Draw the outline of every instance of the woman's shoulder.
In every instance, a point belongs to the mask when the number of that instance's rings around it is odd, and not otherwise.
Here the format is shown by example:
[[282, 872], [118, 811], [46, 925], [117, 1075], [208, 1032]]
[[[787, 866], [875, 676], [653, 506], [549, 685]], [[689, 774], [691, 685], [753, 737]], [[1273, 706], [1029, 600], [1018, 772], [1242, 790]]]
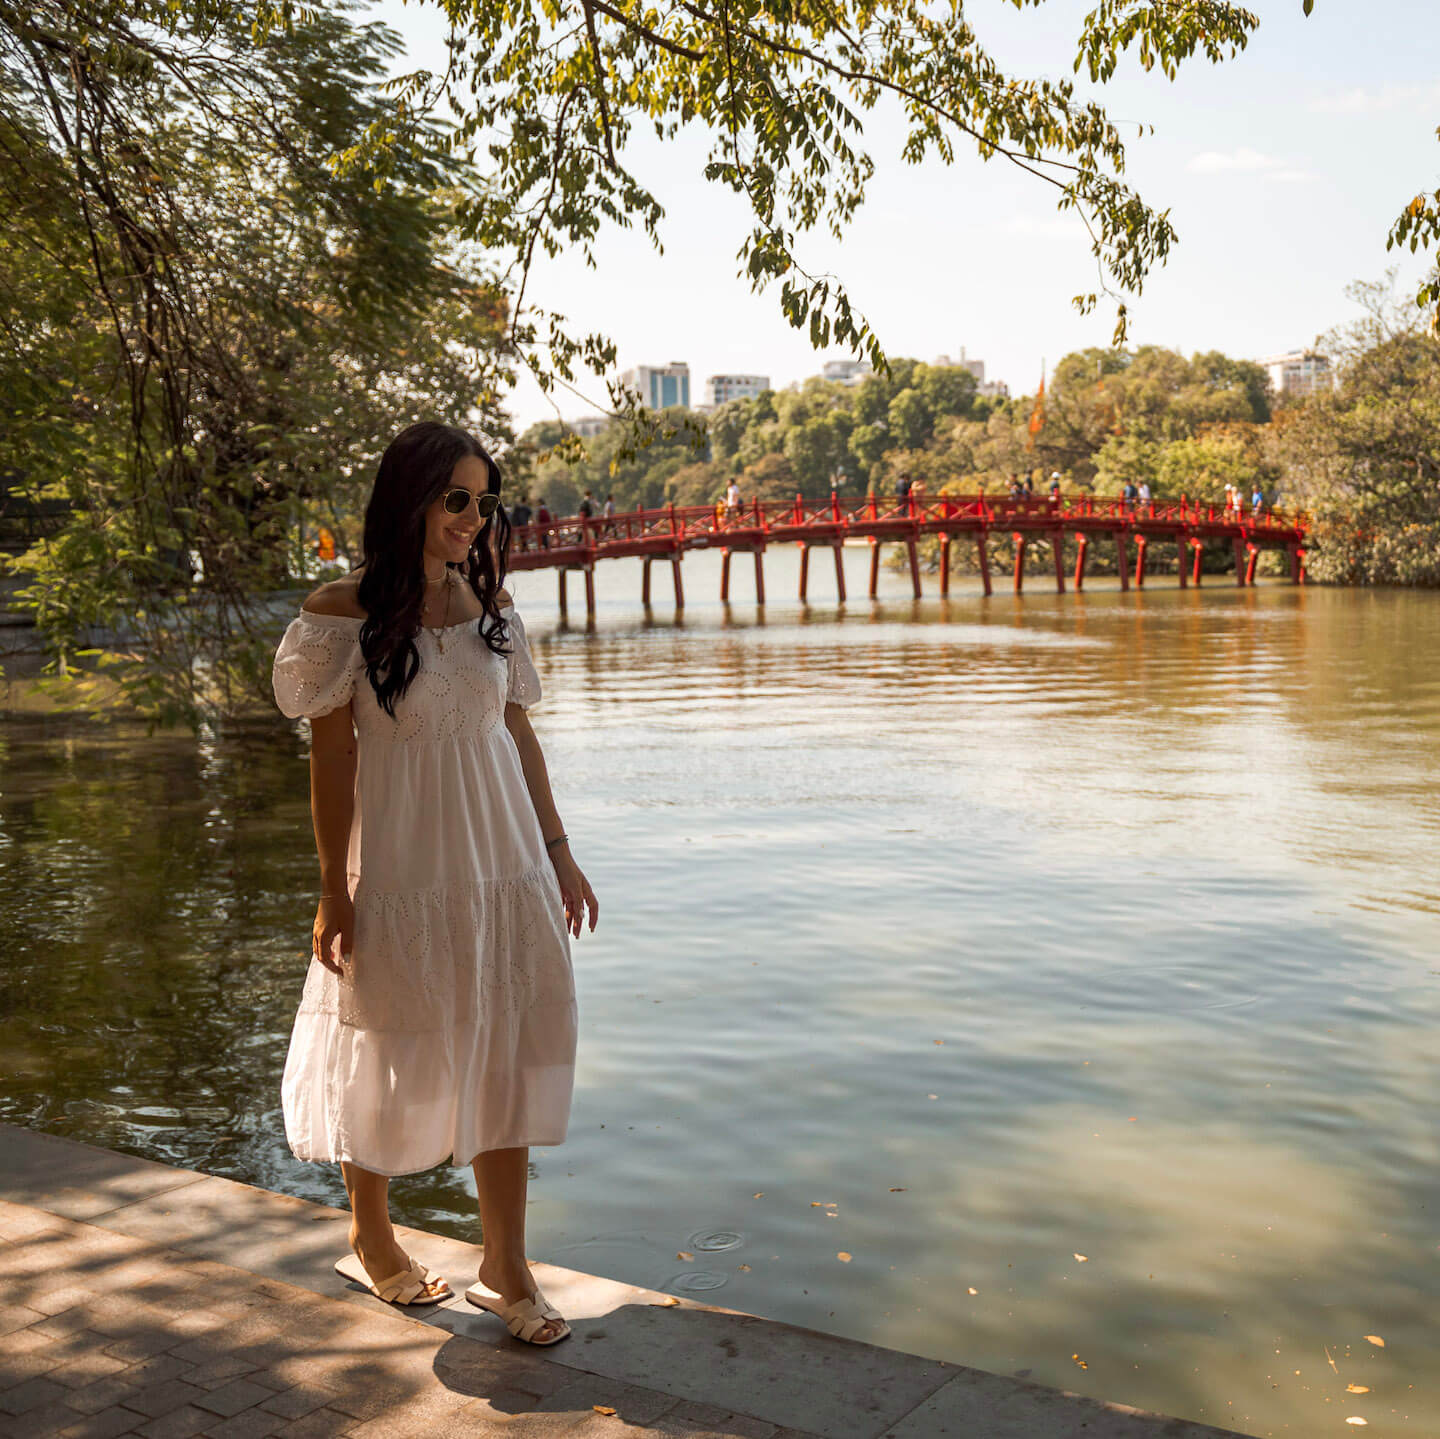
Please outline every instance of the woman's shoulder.
[[301, 611], [307, 614], [362, 620], [366, 618], [366, 612], [361, 606], [358, 599], [358, 574], [352, 574], [320, 586], [304, 600]]

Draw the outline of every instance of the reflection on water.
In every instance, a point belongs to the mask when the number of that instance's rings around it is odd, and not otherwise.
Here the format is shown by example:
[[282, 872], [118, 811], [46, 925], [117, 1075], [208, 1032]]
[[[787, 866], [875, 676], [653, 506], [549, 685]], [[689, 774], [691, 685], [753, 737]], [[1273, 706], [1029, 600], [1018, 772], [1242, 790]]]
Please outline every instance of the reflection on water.
[[[1436, 1223], [1440, 786], [1440, 596], [1260, 588], [936, 600], [782, 604], [784, 553], [768, 556], [769, 611], [713, 605], [715, 556], [686, 562], [687, 612], [638, 612], [638, 567], [602, 570], [595, 631], [557, 625], [551, 576], [516, 579], [549, 692], [536, 716], [570, 834], [603, 902], [601, 929], [575, 946], [583, 1032], [570, 1138], [532, 1152], [531, 1254], [794, 1322], [1260, 1434], [1326, 1433], [1354, 1414], [1379, 1435], [1440, 1433], [1440, 1401], [1430, 1377], [1440, 1244]], [[0, 986], [5, 1118], [320, 1199], [340, 1196], [339, 1175], [288, 1156], [276, 1092], [315, 894], [302, 735], [263, 720], [212, 744], [53, 721], [0, 726]], [[441, 1170], [394, 1185], [406, 1221], [474, 1236], [468, 1173]]]

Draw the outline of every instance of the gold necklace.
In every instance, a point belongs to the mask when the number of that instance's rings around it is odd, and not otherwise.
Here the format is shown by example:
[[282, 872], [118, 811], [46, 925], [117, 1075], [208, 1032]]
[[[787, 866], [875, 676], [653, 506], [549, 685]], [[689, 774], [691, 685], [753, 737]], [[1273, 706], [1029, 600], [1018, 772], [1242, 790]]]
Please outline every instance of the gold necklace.
[[443, 654], [444, 643], [443, 636], [449, 613], [451, 595], [454, 587], [448, 584], [445, 593], [445, 608], [441, 626], [438, 628], [426, 626], [436, 641], [438, 651]]

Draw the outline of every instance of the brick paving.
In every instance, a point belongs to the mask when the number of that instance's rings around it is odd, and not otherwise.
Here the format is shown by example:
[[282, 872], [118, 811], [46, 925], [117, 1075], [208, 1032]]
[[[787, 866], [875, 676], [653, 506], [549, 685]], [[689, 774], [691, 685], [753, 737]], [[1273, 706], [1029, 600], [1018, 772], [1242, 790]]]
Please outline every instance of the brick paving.
[[[1223, 1439], [1226, 1432], [840, 1338], [537, 1263], [537, 1277], [576, 1332], [551, 1350], [525, 1346], [462, 1301], [405, 1313], [383, 1305], [330, 1271], [347, 1217], [319, 1206], [0, 1125], [0, 1236], [0, 1439], [107, 1439], [130, 1434], [152, 1439], [398, 1439], [501, 1435], [524, 1439], [651, 1434], [666, 1439], [1148, 1439]], [[480, 1250], [437, 1236], [402, 1230], [405, 1244], [461, 1287]]]

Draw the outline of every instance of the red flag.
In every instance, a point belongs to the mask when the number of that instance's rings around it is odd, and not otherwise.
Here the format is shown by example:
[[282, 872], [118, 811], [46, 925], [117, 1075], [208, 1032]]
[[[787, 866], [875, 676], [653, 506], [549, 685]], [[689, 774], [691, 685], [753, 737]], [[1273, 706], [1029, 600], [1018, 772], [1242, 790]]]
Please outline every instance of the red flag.
[[1031, 438], [1027, 441], [1027, 449], [1033, 450], [1035, 446], [1035, 437], [1041, 430], [1044, 420], [1044, 407], [1045, 383], [1043, 374], [1028, 424], [1029, 433]]

